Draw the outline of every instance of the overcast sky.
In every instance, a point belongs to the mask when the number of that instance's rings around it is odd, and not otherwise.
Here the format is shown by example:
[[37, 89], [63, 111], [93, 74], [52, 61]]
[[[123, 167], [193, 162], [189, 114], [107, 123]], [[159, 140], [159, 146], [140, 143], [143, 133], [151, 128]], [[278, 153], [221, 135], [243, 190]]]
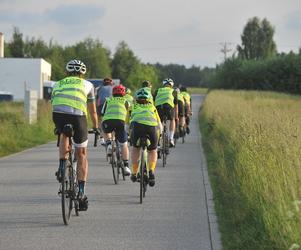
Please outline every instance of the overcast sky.
[[234, 52], [237, 44], [241, 43], [240, 36], [248, 19], [257, 16], [262, 19], [266, 17], [275, 28], [275, 39], [279, 52], [297, 51], [301, 44], [301, 0], [211, 0], [207, 1], [199, 0], [67, 0], [63, 1], [57, 0], [46, 1], [38, 0], [0, 0], [0, 32], [4, 33], [5, 39], [10, 41], [12, 37], [13, 27], [18, 27], [24, 38], [29, 37], [42, 38], [47, 43], [51, 38], [60, 45], [71, 45], [83, 40], [88, 37], [98, 38], [113, 54], [118, 43], [122, 40], [126, 42], [140, 60], [145, 63], [154, 63], [159, 62], [164, 64], [171, 63], [183, 64], [189, 67], [193, 65], [204, 67], [214, 65], [223, 61], [222, 46], [226, 41], [228, 48], [233, 49], [228, 55]]

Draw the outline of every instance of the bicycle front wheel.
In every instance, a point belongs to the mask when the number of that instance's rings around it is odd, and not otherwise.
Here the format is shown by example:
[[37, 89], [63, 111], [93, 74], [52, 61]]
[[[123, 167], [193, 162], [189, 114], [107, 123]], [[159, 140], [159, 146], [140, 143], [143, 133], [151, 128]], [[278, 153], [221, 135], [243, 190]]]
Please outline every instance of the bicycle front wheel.
[[63, 220], [65, 225], [68, 225], [69, 223], [70, 218], [72, 209], [72, 196], [70, 192], [72, 189], [71, 185], [72, 185], [71, 181], [70, 181], [72, 177], [70, 174], [70, 168], [66, 166], [66, 161], [65, 161], [61, 164], [63, 164], [62, 169], [63, 169], [61, 187], [61, 200], [62, 212]]

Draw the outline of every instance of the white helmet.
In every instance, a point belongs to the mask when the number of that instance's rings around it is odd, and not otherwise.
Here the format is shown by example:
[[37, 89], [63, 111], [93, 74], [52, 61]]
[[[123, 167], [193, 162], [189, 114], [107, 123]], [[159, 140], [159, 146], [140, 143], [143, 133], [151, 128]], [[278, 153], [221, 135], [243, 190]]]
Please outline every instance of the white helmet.
[[172, 79], [170, 78], [166, 78], [168, 79], [164, 79], [162, 83], [163, 83], [163, 85], [169, 84], [172, 88], [174, 85], [174, 83]]
[[66, 66], [66, 70], [69, 72], [76, 72], [81, 74], [85, 74], [86, 72], [86, 66], [82, 61], [74, 59], [74, 60], [69, 61]]

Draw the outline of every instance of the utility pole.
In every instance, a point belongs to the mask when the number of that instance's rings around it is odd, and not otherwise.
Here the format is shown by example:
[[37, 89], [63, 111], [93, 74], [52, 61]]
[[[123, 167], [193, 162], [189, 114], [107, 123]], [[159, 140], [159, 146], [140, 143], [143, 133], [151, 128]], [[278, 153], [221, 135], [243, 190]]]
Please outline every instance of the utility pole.
[[227, 47], [233, 43], [225, 42], [224, 43], [220, 43], [220, 44], [222, 47], [222, 49], [220, 50], [224, 55], [224, 60], [228, 59], [227, 58], [227, 53], [233, 50], [232, 49]]

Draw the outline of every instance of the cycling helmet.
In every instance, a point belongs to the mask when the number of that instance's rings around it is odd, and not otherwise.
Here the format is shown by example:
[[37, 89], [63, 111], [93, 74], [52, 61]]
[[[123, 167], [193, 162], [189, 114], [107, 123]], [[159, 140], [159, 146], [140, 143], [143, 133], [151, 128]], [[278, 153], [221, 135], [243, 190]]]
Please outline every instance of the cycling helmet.
[[152, 85], [152, 83], [148, 80], [146, 80], [142, 82], [142, 87], [151, 87]]
[[126, 92], [125, 89], [125, 87], [121, 84], [118, 85], [113, 87], [112, 92], [113, 95], [119, 95], [124, 96]]
[[150, 92], [146, 90], [143, 88], [139, 89], [136, 93], [135, 98], [137, 100], [143, 100], [150, 101], [152, 97]]
[[187, 92], [187, 88], [183, 86], [180, 88], [180, 91]]
[[180, 93], [180, 89], [177, 87], [174, 88], [174, 89], [177, 93], [178, 95]]
[[67, 72], [71, 73], [75, 73], [84, 74], [86, 73], [86, 66], [82, 61], [75, 59], [74, 59], [70, 61], [66, 64], [66, 68]]
[[164, 79], [162, 83], [163, 83], [164, 86], [168, 84], [169, 85], [172, 87], [174, 86], [174, 81], [170, 78], [166, 78], [168, 79]]
[[112, 79], [108, 78], [104, 78], [103, 83], [103, 85], [107, 86], [108, 85], [113, 85], [114, 83]]
[[126, 94], [131, 94], [131, 90], [128, 88], [126, 88]]

